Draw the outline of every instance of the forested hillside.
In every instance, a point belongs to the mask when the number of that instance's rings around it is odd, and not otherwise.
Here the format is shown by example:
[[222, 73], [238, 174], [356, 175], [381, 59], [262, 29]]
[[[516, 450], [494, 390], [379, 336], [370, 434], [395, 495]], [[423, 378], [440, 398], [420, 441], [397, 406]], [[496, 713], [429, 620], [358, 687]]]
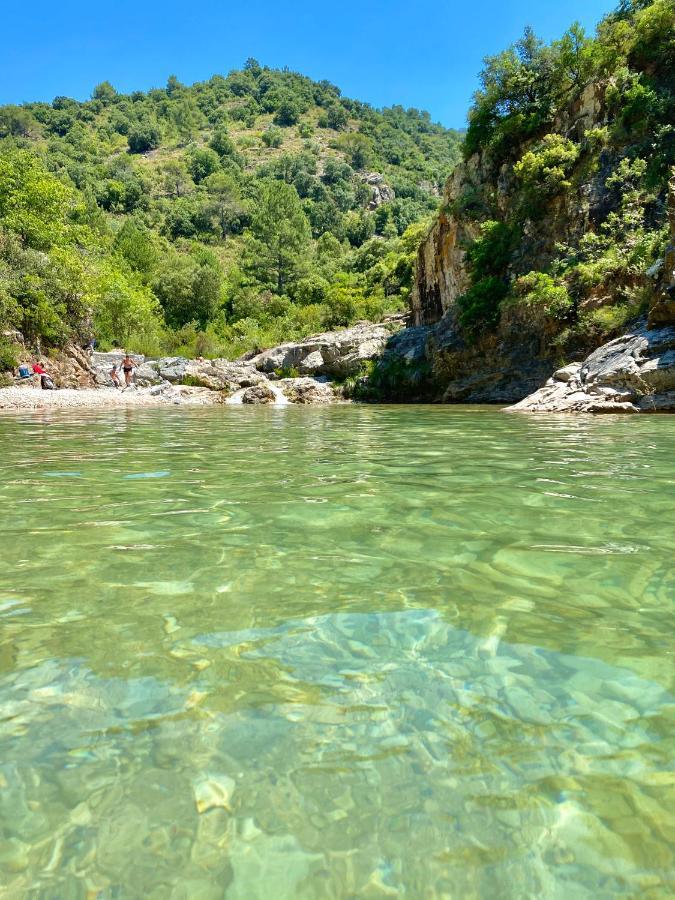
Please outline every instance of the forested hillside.
[[122, 344], [146, 353], [234, 354], [365, 318], [375, 319], [404, 306], [411, 287], [414, 255], [439, 201], [442, 186], [459, 155], [461, 135], [432, 123], [427, 113], [398, 107], [381, 110], [342, 97], [337, 87], [284, 70], [271, 70], [250, 59], [242, 70], [187, 87], [172, 77], [164, 88], [122, 96], [108, 82], [98, 85], [87, 103], [57, 96], [53, 102], [0, 107], [0, 324], [18, 329], [28, 341], [52, 345], [96, 336], [102, 346]]

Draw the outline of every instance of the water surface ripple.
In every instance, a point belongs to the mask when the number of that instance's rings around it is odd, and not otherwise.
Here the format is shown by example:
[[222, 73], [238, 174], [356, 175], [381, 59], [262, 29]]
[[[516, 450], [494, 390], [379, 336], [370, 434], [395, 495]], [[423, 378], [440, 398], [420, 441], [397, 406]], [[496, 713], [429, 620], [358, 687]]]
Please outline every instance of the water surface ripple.
[[529, 418], [476, 408], [349, 407], [172, 409], [4, 415], [0, 422], [0, 896], [261, 900], [301, 898], [666, 897], [675, 893], [674, 645], [675, 418]]

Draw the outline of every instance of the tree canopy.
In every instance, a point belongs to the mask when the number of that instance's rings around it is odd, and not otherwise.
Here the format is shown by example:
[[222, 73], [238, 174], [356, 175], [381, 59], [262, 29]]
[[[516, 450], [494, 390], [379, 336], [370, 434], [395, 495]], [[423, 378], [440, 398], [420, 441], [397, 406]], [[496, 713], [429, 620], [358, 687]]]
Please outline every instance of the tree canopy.
[[[462, 135], [432, 123], [427, 114], [398, 107], [382, 110], [343, 97], [337, 87], [285, 70], [273, 70], [250, 58], [241, 70], [189, 86], [170, 75], [165, 87], [122, 95], [106, 80], [94, 87], [90, 101], [80, 102], [60, 95], [53, 102], [0, 107], [0, 259], [2, 267], [0, 319], [49, 344], [97, 333], [100, 345], [123, 343], [138, 350], [195, 352], [235, 353], [321, 329], [337, 319], [331, 305], [340, 302], [339, 319], [381, 316], [404, 305], [411, 286], [412, 268], [400, 264], [411, 255], [403, 239], [410, 225], [427, 221], [437, 207], [442, 186], [458, 158]], [[376, 240], [381, 251], [369, 270], [355, 256], [368, 240]], [[381, 202], [365, 178], [378, 172], [392, 199]], [[407, 272], [404, 278], [390, 278], [393, 270]]]

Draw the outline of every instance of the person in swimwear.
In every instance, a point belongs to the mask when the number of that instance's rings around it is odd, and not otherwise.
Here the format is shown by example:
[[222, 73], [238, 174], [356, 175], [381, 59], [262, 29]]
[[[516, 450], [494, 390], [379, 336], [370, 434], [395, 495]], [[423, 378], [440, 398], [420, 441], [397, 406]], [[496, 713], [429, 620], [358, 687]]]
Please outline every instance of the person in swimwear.
[[116, 389], [120, 387], [120, 381], [118, 371], [118, 366], [114, 364], [109, 374], [114, 385]]
[[125, 380], [125, 387], [131, 386], [133, 371], [135, 367], [135, 363], [128, 353], [126, 352], [121, 364]]

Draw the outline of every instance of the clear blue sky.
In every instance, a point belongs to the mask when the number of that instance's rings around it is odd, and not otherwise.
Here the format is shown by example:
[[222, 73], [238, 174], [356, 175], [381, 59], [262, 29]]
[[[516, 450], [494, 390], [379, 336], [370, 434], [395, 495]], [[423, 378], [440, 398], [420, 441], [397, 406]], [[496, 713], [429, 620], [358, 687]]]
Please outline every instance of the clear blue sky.
[[174, 0], [62, 0], [17, 0], [6, 3], [2, 14], [3, 50], [0, 60], [0, 104], [52, 99], [56, 94], [86, 99], [96, 83], [108, 79], [120, 92], [162, 86], [172, 72], [186, 84], [240, 67], [249, 55], [272, 67], [286, 66], [314, 78], [326, 78], [339, 86], [346, 95], [380, 106], [397, 103], [430, 110], [433, 118], [450, 127], [462, 127], [483, 56], [497, 52], [518, 38], [528, 23], [545, 39], [557, 38], [576, 19], [590, 31], [601, 17], [617, 4], [612, 0], [418, 0], [331, 0], [260, 0], [181, 2]]

